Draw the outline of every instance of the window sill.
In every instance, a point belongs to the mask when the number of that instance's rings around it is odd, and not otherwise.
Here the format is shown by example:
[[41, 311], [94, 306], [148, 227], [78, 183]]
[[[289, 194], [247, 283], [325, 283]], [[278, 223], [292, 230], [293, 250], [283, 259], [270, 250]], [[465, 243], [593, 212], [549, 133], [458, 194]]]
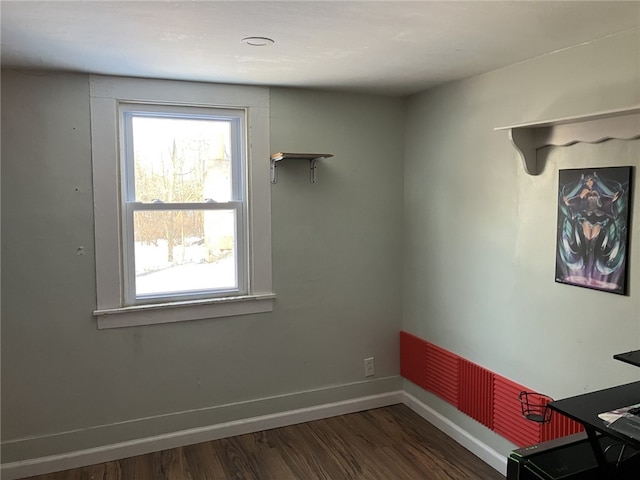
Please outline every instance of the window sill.
[[97, 325], [99, 329], [119, 328], [194, 320], [269, 312], [273, 310], [273, 300], [276, 294], [268, 293], [234, 297], [228, 297], [204, 300], [143, 305], [106, 309], [94, 310], [93, 315], [97, 317]]

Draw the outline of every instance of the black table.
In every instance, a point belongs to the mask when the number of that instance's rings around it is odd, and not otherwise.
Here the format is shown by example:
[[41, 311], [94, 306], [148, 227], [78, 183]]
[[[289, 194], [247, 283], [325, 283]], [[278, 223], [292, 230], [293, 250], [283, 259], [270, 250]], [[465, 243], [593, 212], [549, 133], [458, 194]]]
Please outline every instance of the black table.
[[640, 367], [640, 350], [633, 351], [617, 354], [613, 356], [614, 359], [636, 366]]
[[604, 473], [608, 468], [604, 453], [598, 440], [600, 434], [606, 435], [636, 449], [640, 449], [640, 441], [639, 441], [607, 427], [604, 421], [599, 418], [598, 414], [631, 405], [640, 403], [640, 381], [631, 383], [555, 401], [548, 404], [551, 409], [572, 419], [583, 425], [596, 458], [598, 464]]

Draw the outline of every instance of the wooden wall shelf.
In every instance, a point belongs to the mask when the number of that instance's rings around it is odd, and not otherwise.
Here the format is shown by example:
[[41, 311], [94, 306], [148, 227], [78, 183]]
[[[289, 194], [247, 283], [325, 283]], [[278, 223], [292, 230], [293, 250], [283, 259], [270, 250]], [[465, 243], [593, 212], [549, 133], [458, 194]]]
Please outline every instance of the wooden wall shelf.
[[567, 146], [578, 142], [597, 143], [612, 139], [632, 140], [640, 137], [640, 106], [634, 107], [608, 111], [587, 115], [561, 118], [552, 120], [520, 124], [495, 128], [495, 131], [508, 130], [510, 139], [522, 159], [525, 171], [531, 175], [539, 174], [536, 155], [537, 149], [547, 146]]
[[289, 159], [302, 160], [308, 160], [310, 163], [310, 183], [316, 183], [316, 175], [317, 161], [320, 159], [333, 157], [333, 154], [319, 153], [289, 153], [279, 152], [271, 155], [270, 161], [271, 175], [271, 183], [273, 184], [277, 183], [277, 168], [278, 162]]

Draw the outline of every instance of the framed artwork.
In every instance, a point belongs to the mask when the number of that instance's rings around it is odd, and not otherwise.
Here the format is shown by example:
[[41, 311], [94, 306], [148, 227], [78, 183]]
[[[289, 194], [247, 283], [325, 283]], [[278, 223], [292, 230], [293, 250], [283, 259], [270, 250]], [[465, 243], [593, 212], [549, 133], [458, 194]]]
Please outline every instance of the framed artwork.
[[555, 282], [626, 295], [631, 182], [632, 166], [559, 170], [557, 234]]

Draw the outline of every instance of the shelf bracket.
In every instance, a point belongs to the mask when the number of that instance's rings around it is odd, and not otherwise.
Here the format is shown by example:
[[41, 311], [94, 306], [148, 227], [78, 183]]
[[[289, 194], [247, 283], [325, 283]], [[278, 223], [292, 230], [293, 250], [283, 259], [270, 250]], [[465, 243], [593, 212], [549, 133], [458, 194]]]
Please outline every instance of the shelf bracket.
[[537, 169], [537, 163], [536, 146], [534, 141], [535, 133], [533, 129], [521, 129], [511, 128], [509, 131], [509, 137], [514, 147], [520, 155], [525, 171], [530, 175], [536, 175], [539, 173]]
[[312, 153], [289, 153], [277, 152], [279, 153], [272, 154], [270, 160], [271, 182], [273, 184], [277, 183], [277, 172], [278, 162], [289, 159], [304, 160], [309, 160], [310, 164], [310, 183], [316, 183], [316, 179], [317, 161], [321, 159], [333, 157], [333, 155], [324, 153], [320, 154]]
[[318, 157], [310, 160], [310, 183], [315, 183], [316, 181], [316, 173]]

